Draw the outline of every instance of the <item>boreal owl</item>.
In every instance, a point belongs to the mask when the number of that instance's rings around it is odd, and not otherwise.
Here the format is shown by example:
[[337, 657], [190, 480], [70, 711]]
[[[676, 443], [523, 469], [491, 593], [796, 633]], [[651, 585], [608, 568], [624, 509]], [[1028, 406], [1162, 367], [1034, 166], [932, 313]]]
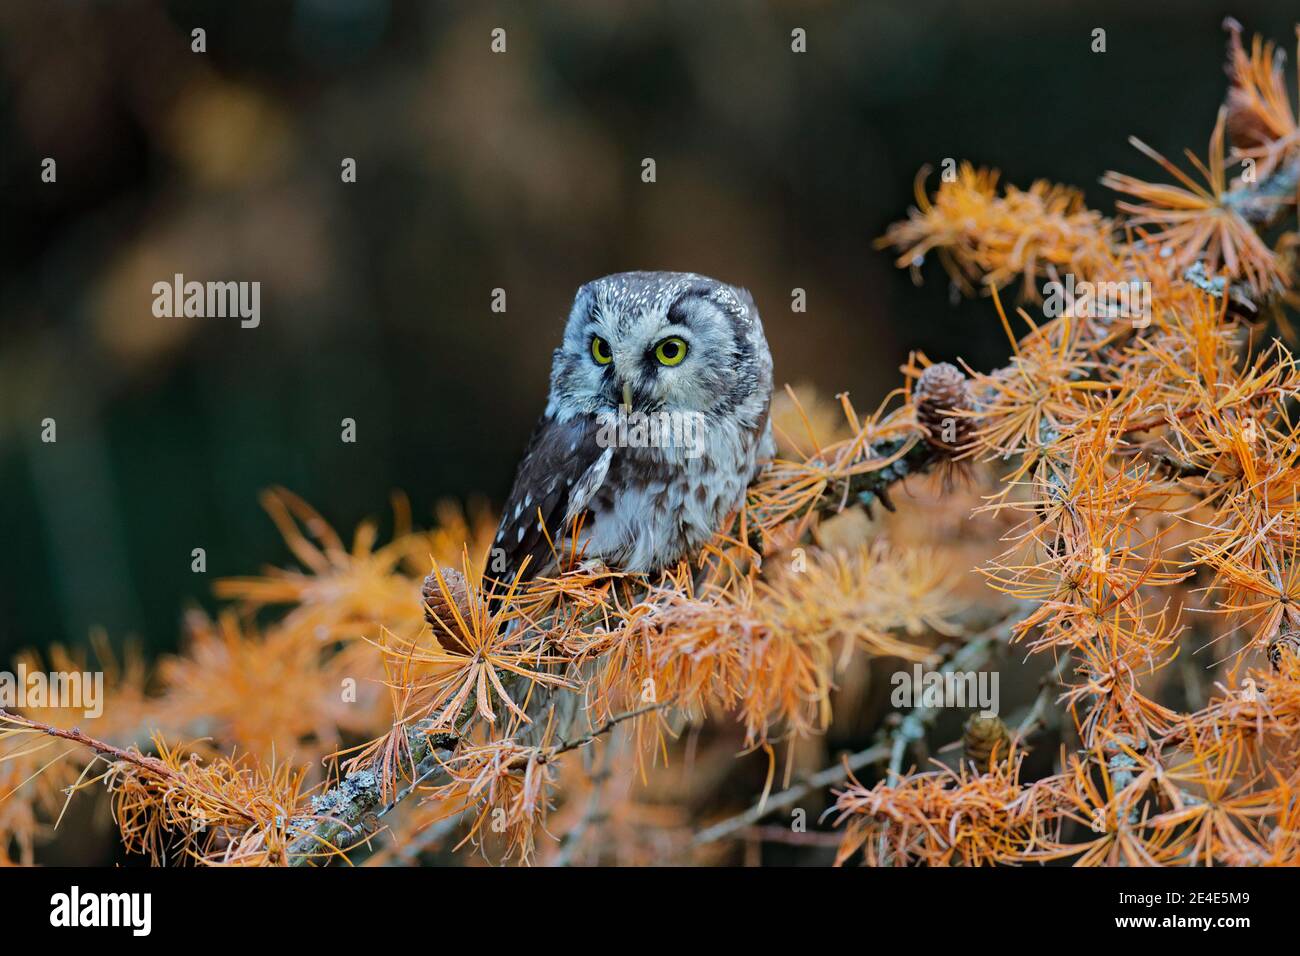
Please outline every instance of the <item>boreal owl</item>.
[[748, 291], [693, 273], [625, 272], [594, 280], [578, 289], [560, 347], [554, 352], [547, 406], [531, 437], [504, 508], [489, 566], [490, 576], [503, 583], [554, 572], [571, 558], [628, 572], [654, 572], [698, 551], [738, 506], [760, 463], [774, 454], [769, 416], [773, 365], [757, 309]]

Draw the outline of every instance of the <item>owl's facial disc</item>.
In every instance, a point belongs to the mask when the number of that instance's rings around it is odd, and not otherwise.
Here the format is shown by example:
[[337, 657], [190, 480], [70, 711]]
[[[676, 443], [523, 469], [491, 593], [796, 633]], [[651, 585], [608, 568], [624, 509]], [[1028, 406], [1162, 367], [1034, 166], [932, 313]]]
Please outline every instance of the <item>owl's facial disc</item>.
[[562, 347], [555, 352], [549, 413], [560, 416], [617, 412], [621, 405], [643, 413], [667, 412], [723, 414], [752, 389], [755, 370], [738, 297], [730, 288], [692, 273], [622, 273], [589, 282], [579, 290], [571, 309]]

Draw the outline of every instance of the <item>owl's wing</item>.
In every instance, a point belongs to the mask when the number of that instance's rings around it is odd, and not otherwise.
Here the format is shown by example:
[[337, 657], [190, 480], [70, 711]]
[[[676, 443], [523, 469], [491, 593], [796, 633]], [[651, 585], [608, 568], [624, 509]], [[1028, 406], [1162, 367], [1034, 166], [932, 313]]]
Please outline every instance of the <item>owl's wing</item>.
[[567, 523], [583, 511], [607, 475], [614, 448], [599, 448], [597, 441], [597, 423], [591, 416], [577, 416], [562, 423], [544, 415], [535, 429], [519, 466], [513, 486], [503, 509], [501, 522], [488, 564], [490, 576], [508, 585], [514, 578], [526, 558], [531, 558], [523, 575], [524, 579], [533, 577], [552, 563], [552, 546], [559, 549]]

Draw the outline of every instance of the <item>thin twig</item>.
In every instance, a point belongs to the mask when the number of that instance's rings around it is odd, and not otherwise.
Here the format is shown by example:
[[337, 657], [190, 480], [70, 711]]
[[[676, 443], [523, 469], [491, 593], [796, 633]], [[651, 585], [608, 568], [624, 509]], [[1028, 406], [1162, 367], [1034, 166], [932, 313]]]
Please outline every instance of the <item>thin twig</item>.
[[784, 791], [771, 796], [764, 802], [756, 804], [741, 814], [722, 821], [698, 833], [692, 842], [694, 846], [700, 846], [735, 835], [775, 811], [795, 804], [809, 794], [842, 782], [852, 773], [885, 759], [891, 750], [887, 744], [878, 744], [848, 756], [838, 763], [808, 777]]
[[18, 715], [0, 708], [0, 723], [7, 723], [25, 728], [31, 732], [71, 741], [91, 750], [99, 757], [110, 762], [126, 762], [168, 781], [180, 780], [182, 776], [157, 758], [142, 754], [135, 748], [122, 748], [89, 736], [77, 729], [68, 730]]
[[612, 716], [606, 720], [604, 724], [580, 736], [549, 749], [546, 755], [547, 759], [589, 744], [623, 722], [660, 710], [671, 705], [672, 701], [666, 701], [644, 706], [638, 709]]
[[1055, 666], [1042, 678], [1040, 690], [1029, 711], [1016, 730], [1015, 737], [1016, 741], [1021, 741], [1030, 733], [1043, 723], [1043, 716], [1055, 700], [1064, 682], [1064, 678], [1072, 659], [1072, 650], [1066, 649], [1060, 656]]

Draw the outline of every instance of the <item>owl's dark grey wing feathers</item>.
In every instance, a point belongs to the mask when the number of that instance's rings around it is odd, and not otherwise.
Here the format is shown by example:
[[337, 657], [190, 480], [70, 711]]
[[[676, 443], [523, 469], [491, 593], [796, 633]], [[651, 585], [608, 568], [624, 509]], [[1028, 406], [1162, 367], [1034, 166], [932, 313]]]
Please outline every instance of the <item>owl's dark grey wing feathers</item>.
[[531, 558], [521, 578], [527, 579], [549, 569], [553, 562], [552, 546], [559, 550], [567, 523], [581, 513], [606, 476], [613, 449], [601, 449], [597, 442], [598, 423], [592, 416], [576, 416], [563, 423], [545, 415], [536, 426], [522, 459], [502, 513], [501, 522], [488, 563], [489, 575], [509, 586], [526, 558]]

